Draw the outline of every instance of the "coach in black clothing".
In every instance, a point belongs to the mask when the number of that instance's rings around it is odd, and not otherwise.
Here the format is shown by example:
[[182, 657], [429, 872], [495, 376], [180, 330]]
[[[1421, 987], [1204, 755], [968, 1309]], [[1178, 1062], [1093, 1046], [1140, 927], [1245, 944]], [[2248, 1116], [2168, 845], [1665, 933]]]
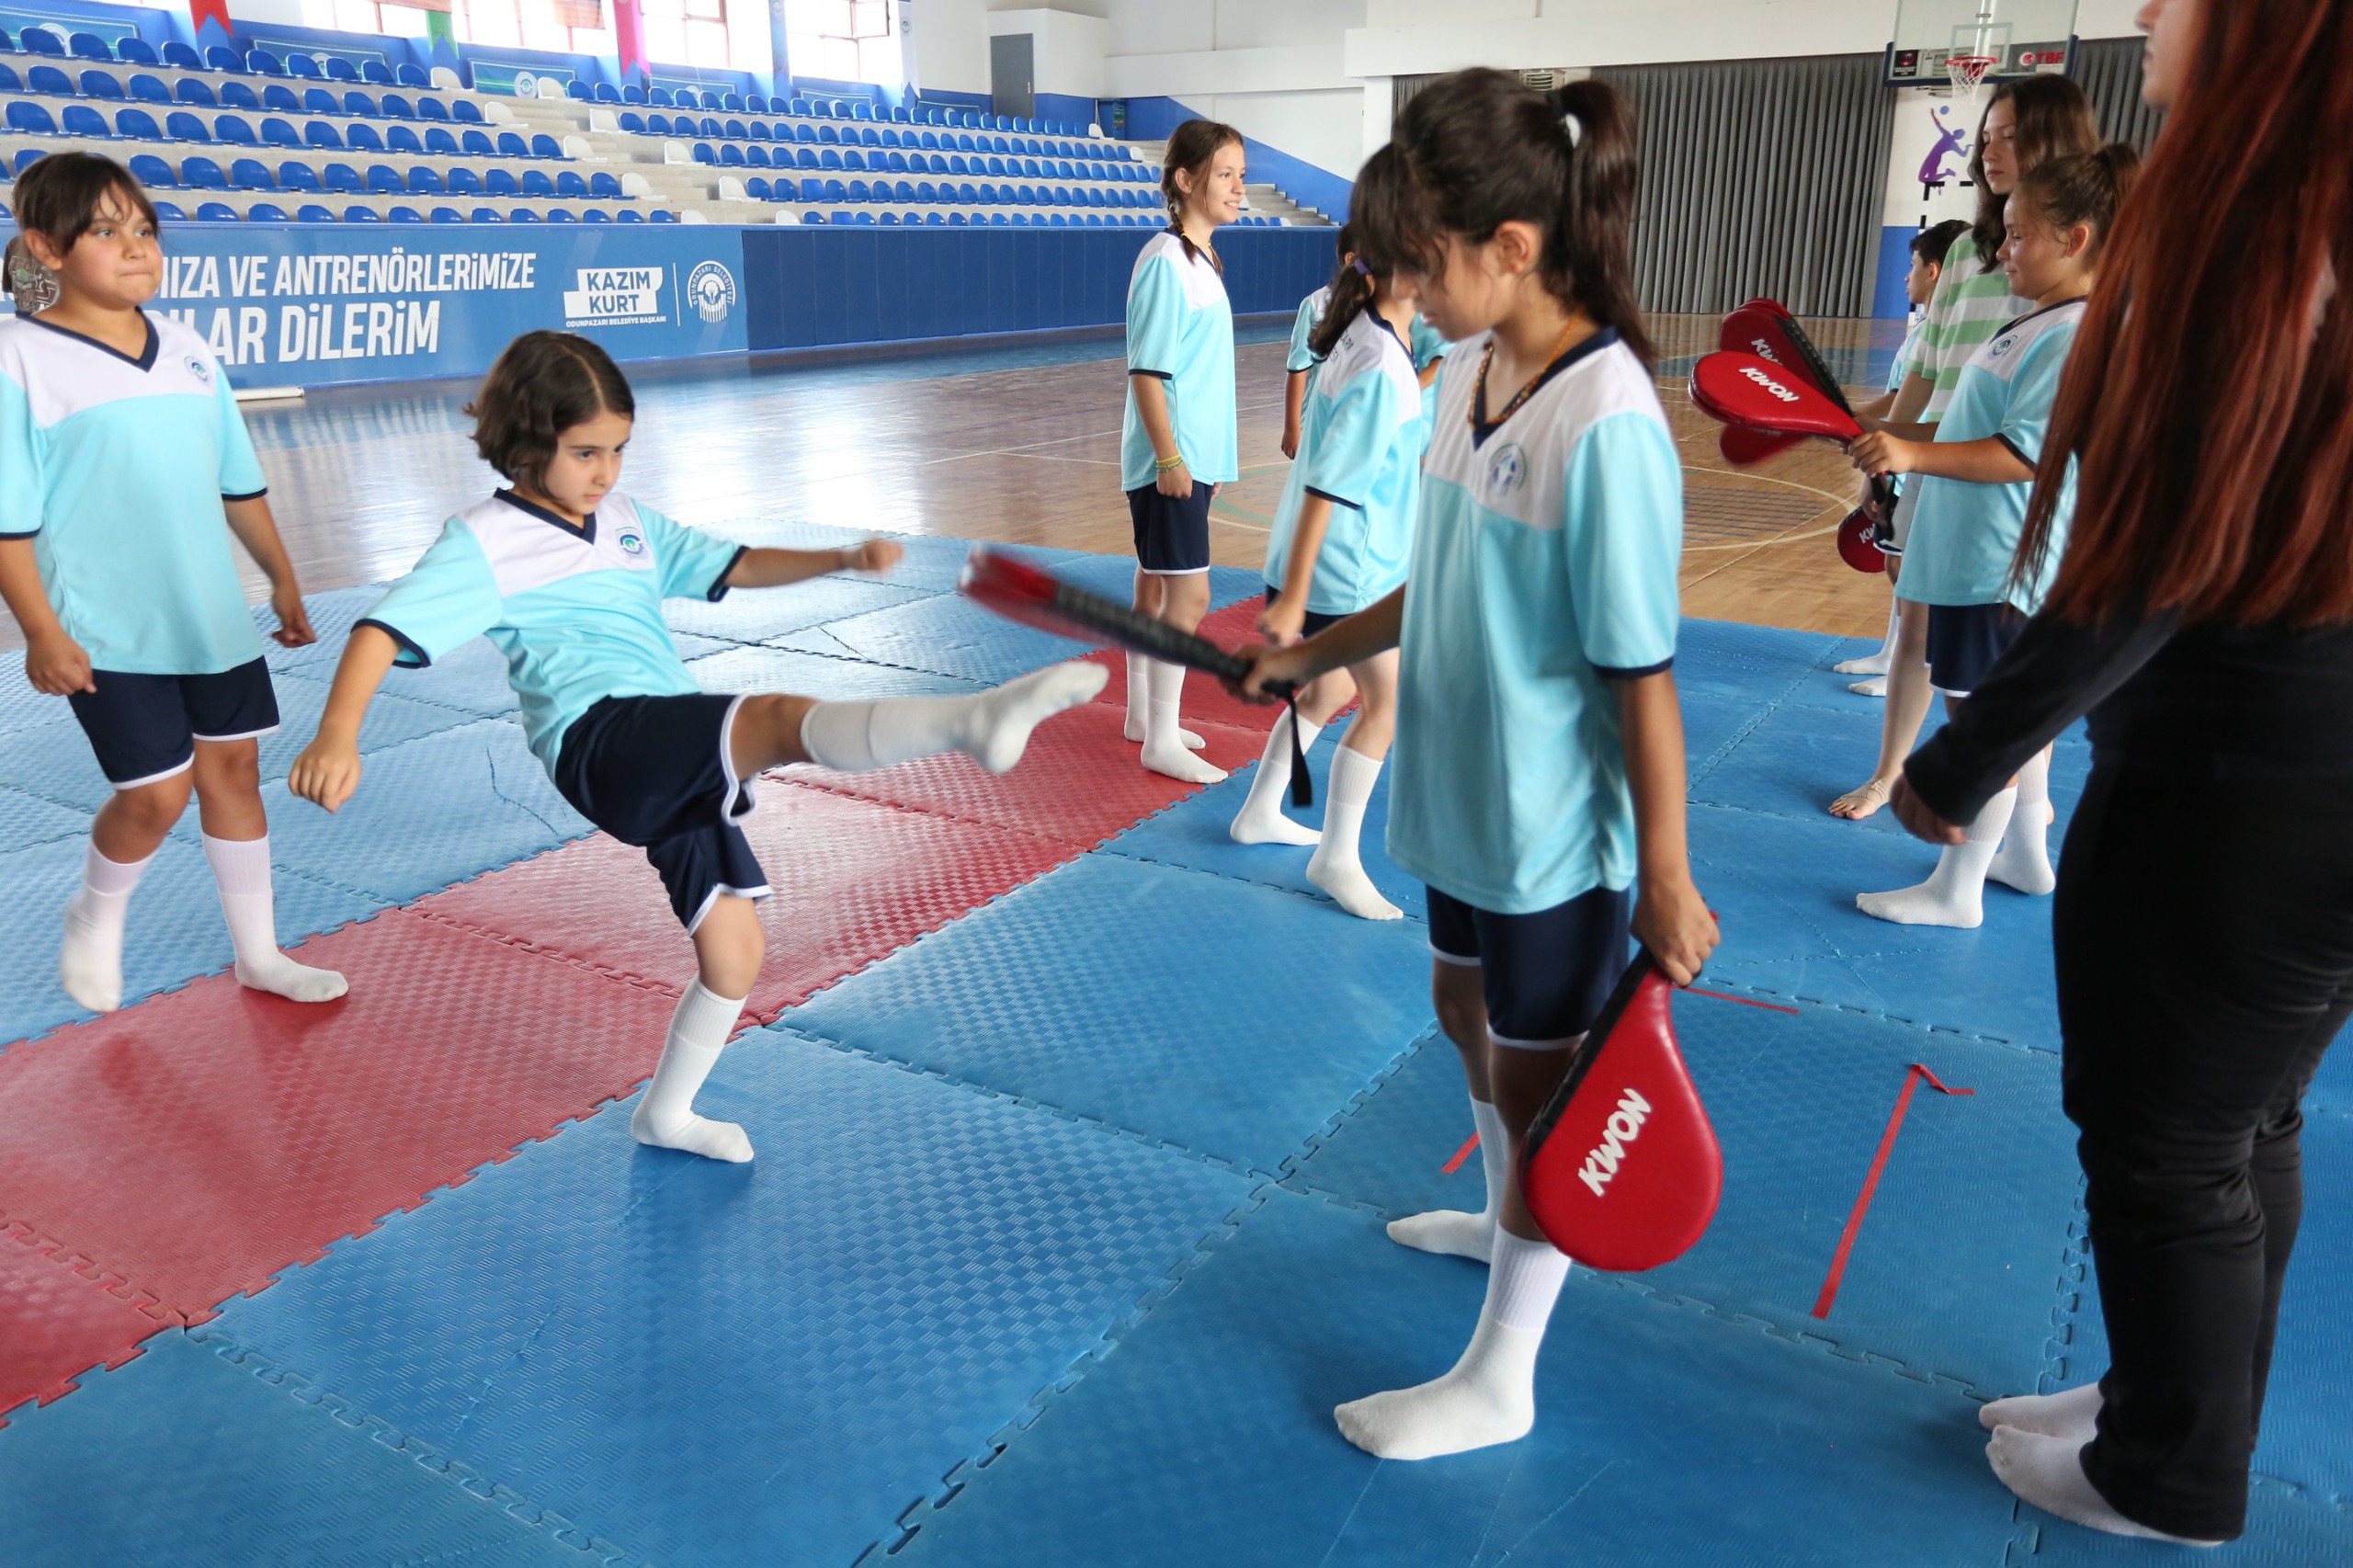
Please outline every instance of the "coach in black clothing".
[[[2149, 0], [2145, 97], [2171, 117], [2122, 221], [2068, 366], [2020, 555], [2022, 571], [2065, 534], [2062, 567], [2046, 608], [1943, 732], [1911, 758], [1893, 805], [1912, 832], [1948, 844], [2034, 751], [2088, 712], [2095, 766], [2064, 843], [2053, 919], [2067, 1114], [2075, 1124], [2112, 1366], [2097, 1386], [1987, 1405], [1994, 1468], [2028, 1502], [2099, 1529], [2211, 1543], [2240, 1534], [2282, 1285], [2301, 1216], [2301, 1099], [2324, 1053], [2353, 1009], [2353, 302], [2337, 287], [2353, 277], [2353, 7], [2333, 0]], [[2080, 465], [2073, 528], [2057, 511], [2061, 458]]]

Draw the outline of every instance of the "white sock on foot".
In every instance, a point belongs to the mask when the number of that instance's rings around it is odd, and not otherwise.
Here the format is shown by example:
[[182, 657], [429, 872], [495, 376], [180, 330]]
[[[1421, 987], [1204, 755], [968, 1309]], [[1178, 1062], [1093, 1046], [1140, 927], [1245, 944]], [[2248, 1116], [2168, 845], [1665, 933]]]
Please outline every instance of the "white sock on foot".
[[1524, 1240], [1498, 1227], [1485, 1303], [1473, 1336], [1455, 1366], [1438, 1379], [1416, 1387], [1375, 1394], [1337, 1407], [1335, 1417], [1348, 1441], [1382, 1459], [1417, 1460], [1515, 1441], [1532, 1428], [1535, 1412], [1532, 1382], [1544, 1327], [1566, 1275], [1569, 1260], [1546, 1242]]
[[[1128, 652], [1125, 655], [1128, 699], [1123, 731], [1124, 739], [1131, 743], [1141, 743], [1146, 738], [1149, 700], [1148, 678], [1144, 669], [1150, 661], [1146, 655]], [[1188, 749], [1200, 750], [1205, 743], [1199, 734], [1180, 727], [1177, 733], [1180, 743]]]
[[202, 839], [235, 954], [234, 974], [241, 984], [299, 1002], [320, 1003], [344, 995], [348, 988], [345, 976], [335, 971], [306, 966], [284, 954], [278, 947], [275, 929], [273, 881], [267, 835], [250, 841], [224, 840], [205, 834]]
[[1485, 1209], [1477, 1212], [1446, 1210], [1427, 1211], [1390, 1221], [1385, 1230], [1392, 1240], [1404, 1245], [1427, 1252], [1489, 1261], [1494, 1254], [1501, 1197], [1508, 1171], [1508, 1136], [1496, 1106], [1472, 1097], [1471, 1104], [1486, 1186]]
[[1970, 826], [1967, 843], [1943, 847], [1936, 870], [1921, 884], [1892, 892], [1857, 895], [1858, 908], [1877, 918], [1901, 924], [1973, 928], [1983, 924], [1983, 888], [1988, 868], [2016, 804], [2017, 790], [2007, 788], [1994, 796]]
[[676, 1149], [731, 1163], [752, 1161], [754, 1151], [741, 1125], [702, 1118], [692, 1111], [692, 1101], [718, 1060], [745, 1002], [720, 997], [698, 981], [689, 985], [674, 1014], [665, 1046], [652, 1080], [631, 1117], [631, 1131], [640, 1143]]
[[2081, 1526], [2116, 1535], [2210, 1548], [2223, 1543], [2174, 1536], [2131, 1521], [2101, 1497], [2085, 1474], [2080, 1457], [2085, 1441], [2000, 1426], [1994, 1431], [1985, 1452], [1997, 1477], [2018, 1496], [2048, 1513]]
[[1350, 914], [1368, 920], [1395, 920], [1404, 913], [1379, 892], [1363, 869], [1358, 857], [1362, 820], [1383, 763], [1342, 744], [1336, 749], [1327, 781], [1325, 818], [1320, 843], [1307, 868], [1306, 877]]
[[74, 1002], [94, 1012], [108, 1013], [119, 1009], [122, 995], [121, 956], [127, 908], [131, 894], [155, 857], [124, 864], [107, 859], [93, 844], [86, 846], [83, 883], [64, 906], [59, 963], [60, 983]]
[[1146, 659], [1151, 702], [1146, 733], [1141, 757], [1144, 768], [1189, 783], [1212, 784], [1226, 778], [1226, 772], [1192, 755], [1181, 743], [1182, 731], [1178, 723], [1187, 669], [1183, 665]]
[[2053, 892], [2057, 880], [2049, 858], [2048, 835], [2052, 818], [2049, 786], [2052, 750], [2046, 746], [2018, 770], [2016, 804], [2001, 844], [1988, 866], [1987, 877], [2027, 894], [2039, 896]]
[[1850, 683], [1849, 690], [1859, 695], [1882, 699], [1886, 697], [1888, 689], [1888, 677], [1883, 675], [1868, 679]]
[[[1891, 668], [1900, 617], [1892, 598], [1888, 625], [1881, 646], [1871, 653], [1834, 665], [1835, 673], [1876, 676], [1883, 676]], [[1859, 684], [1850, 689], [1860, 690], [1862, 687]], [[1881, 692], [1866, 695], [1883, 695], [1883, 687]]]
[[[1303, 846], [1318, 844], [1321, 834], [1283, 815], [1282, 808], [1291, 780], [1291, 740], [1293, 713], [1288, 710], [1278, 718], [1263, 753], [1247, 798], [1228, 829], [1233, 841], [1245, 844], [1279, 844]], [[1313, 747], [1322, 732], [1322, 726], [1300, 721], [1298, 731], [1300, 750], [1302, 755]]]
[[966, 696], [908, 698], [817, 703], [805, 714], [801, 734], [802, 746], [813, 762], [841, 771], [866, 771], [949, 751], [963, 751], [989, 773], [1003, 774], [1017, 764], [1034, 727], [1047, 717], [1091, 699], [1108, 681], [1108, 671], [1098, 665], [1078, 662], [1058, 665], [982, 693]]
[[2099, 1384], [2096, 1382], [2044, 1395], [2023, 1395], [1994, 1400], [1980, 1408], [1980, 1425], [1989, 1431], [2003, 1426], [2055, 1437], [2071, 1437], [2079, 1442], [2088, 1441], [2096, 1435], [2097, 1417], [2105, 1403]]

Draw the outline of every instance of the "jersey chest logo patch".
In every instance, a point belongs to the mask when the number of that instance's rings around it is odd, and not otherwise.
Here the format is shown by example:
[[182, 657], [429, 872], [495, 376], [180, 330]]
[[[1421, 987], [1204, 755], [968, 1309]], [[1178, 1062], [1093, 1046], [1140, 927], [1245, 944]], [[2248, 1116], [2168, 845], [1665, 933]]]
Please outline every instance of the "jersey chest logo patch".
[[1524, 449], [1517, 443], [1508, 443], [1496, 449], [1488, 459], [1483, 474], [1484, 489], [1489, 495], [1497, 498], [1509, 497], [1523, 486], [1527, 479], [1528, 460]]
[[635, 528], [624, 528], [618, 533], [616, 542], [622, 553], [634, 559], [642, 559], [648, 551], [643, 535]]
[[198, 356], [187, 356], [183, 361], [183, 366], [197, 381], [209, 389], [212, 385], [213, 372], [211, 365]]

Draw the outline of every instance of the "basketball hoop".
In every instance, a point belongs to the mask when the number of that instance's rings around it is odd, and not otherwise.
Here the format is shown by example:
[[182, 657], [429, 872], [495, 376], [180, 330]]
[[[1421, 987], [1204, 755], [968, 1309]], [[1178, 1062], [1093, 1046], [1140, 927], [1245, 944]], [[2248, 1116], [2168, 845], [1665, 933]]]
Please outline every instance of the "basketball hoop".
[[1998, 62], [1995, 57], [1982, 54], [1957, 54], [1949, 57], [1945, 64], [1949, 83], [1973, 103], [1980, 93], [1984, 77]]

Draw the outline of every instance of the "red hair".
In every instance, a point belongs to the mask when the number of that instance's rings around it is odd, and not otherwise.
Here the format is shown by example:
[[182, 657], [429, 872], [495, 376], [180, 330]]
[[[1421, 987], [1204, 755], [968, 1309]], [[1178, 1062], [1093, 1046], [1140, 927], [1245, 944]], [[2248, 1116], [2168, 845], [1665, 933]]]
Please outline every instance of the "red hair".
[[[2302, 626], [2353, 621], [2353, 6], [2336, 0], [2207, 0], [2190, 58], [2196, 62], [2137, 188], [2124, 206], [2063, 379], [2045, 451], [2078, 460], [2077, 500], [2063, 559], [2046, 605], [2069, 619], [2094, 620], [2133, 602], [2193, 621]], [[2044, 463], [2030, 503], [2019, 559], [2022, 569], [2048, 550], [2064, 470]]]

